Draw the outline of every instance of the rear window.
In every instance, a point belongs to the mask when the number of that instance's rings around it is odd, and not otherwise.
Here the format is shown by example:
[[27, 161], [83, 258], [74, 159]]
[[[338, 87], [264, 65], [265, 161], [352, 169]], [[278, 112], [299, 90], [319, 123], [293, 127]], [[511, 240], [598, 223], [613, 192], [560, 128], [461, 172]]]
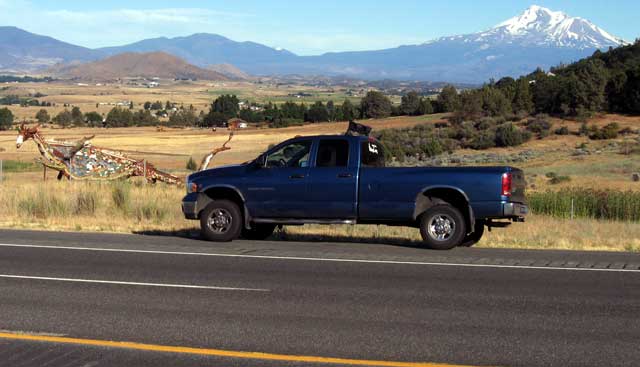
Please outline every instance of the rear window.
[[361, 167], [385, 167], [385, 161], [384, 152], [383, 148], [381, 144], [375, 141], [363, 141], [361, 147]]

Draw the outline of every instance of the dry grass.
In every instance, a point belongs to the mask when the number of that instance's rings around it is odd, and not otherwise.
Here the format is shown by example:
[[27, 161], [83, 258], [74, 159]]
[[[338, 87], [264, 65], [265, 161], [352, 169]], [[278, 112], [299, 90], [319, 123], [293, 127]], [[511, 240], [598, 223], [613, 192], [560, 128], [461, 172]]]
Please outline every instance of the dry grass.
[[[184, 234], [196, 234], [198, 222], [184, 220], [180, 207], [180, 201], [184, 194], [183, 190], [163, 185], [146, 185], [140, 181], [103, 183], [71, 182], [59, 182], [51, 180], [46, 182], [33, 182], [19, 185], [11, 181], [0, 184], [0, 197], [4, 198], [0, 203], [0, 227], [55, 230], [120, 232], [125, 233]], [[640, 251], [640, 223], [628, 223], [585, 219], [567, 220], [533, 215], [524, 223], [517, 223], [505, 229], [497, 229], [487, 233], [478, 246], [500, 248], [563, 249], [580, 250]], [[286, 227], [273, 236], [285, 240], [366, 242], [419, 246], [420, 237], [417, 229], [411, 228], [368, 225], [350, 226], [329, 226], [307, 225]]]

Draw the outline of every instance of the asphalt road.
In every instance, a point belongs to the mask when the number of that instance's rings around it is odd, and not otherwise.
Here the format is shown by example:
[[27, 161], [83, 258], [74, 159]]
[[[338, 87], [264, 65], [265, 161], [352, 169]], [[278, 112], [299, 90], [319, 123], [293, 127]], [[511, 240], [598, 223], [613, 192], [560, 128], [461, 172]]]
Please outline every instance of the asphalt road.
[[[0, 232], [0, 366], [314, 366], [331, 364], [313, 357], [344, 358], [344, 364], [380, 365], [384, 362], [424, 362], [479, 366], [637, 366], [640, 360], [640, 254], [473, 249], [464, 248], [443, 252], [383, 244], [263, 242], [238, 241], [220, 244], [175, 237], [11, 231]], [[108, 341], [143, 343], [157, 347], [157, 351], [113, 347]], [[173, 353], [199, 347], [213, 355]], [[263, 356], [248, 353], [228, 354], [236, 351], [270, 353]], [[25, 332], [32, 340], [16, 340]], [[162, 350], [165, 346], [181, 347], [172, 351]]]

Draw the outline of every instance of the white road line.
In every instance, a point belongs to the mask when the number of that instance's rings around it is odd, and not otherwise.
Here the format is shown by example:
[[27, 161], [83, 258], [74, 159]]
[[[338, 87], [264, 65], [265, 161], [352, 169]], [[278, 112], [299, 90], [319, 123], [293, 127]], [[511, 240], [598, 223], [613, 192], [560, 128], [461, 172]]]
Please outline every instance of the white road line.
[[486, 264], [475, 264], [436, 262], [405, 261], [385, 260], [349, 259], [287, 256], [234, 254], [191, 252], [147, 250], [121, 249], [82, 247], [40, 245], [10, 244], [0, 243], [0, 247], [13, 247], [36, 248], [90, 251], [116, 252], [150, 254], [176, 255], [193, 256], [203, 256], [258, 259], [285, 260], [332, 262], [378, 264], [409, 265], [445, 266], [452, 267], [489, 268], [510, 269], [554, 270], [575, 271], [615, 272], [628, 273], [640, 273], [640, 269], [611, 269], [554, 267], [534, 266], [508, 265]]
[[89, 283], [102, 284], [111, 284], [133, 286], [140, 286], [159, 287], [174, 288], [197, 289], [219, 290], [232, 291], [245, 291], [268, 292], [268, 289], [240, 288], [231, 287], [209, 286], [175, 284], [136, 282], [116, 281], [88, 279], [66, 278], [51, 277], [33, 276], [0, 274], [0, 278], [37, 280], [70, 282]]

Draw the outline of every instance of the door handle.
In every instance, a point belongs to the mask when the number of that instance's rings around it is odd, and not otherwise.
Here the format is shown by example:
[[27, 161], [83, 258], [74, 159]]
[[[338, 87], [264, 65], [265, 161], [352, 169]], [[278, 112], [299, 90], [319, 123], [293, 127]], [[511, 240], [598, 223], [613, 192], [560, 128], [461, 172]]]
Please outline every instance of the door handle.
[[305, 175], [303, 174], [294, 174], [289, 176], [290, 179], [301, 179], [305, 178]]
[[352, 178], [353, 176], [353, 174], [349, 173], [341, 173], [336, 176], [339, 178]]

